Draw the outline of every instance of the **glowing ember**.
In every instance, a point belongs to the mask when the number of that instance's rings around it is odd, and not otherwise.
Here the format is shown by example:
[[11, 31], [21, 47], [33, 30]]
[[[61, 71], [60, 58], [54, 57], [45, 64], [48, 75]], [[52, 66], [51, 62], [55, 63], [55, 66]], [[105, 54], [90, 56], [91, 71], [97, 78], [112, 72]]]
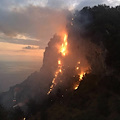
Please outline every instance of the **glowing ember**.
[[60, 65], [61, 64], [61, 60], [58, 60], [58, 64]]
[[62, 72], [61, 68], [59, 71], [60, 72]]
[[48, 95], [51, 93], [52, 89], [50, 89], [47, 94]]
[[77, 90], [79, 86], [79, 84], [77, 84], [74, 88], [74, 90]]
[[80, 80], [82, 80], [82, 79], [85, 74], [85, 71], [83, 74], [82, 72], [79, 76]]
[[79, 68], [80, 67], [76, 67], [77, 71]]

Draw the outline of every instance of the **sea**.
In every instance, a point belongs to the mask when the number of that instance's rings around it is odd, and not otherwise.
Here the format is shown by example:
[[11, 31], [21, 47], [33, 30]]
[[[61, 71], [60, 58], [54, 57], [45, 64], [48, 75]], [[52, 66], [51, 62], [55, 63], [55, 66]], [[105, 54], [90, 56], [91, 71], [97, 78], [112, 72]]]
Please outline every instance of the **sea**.
[[33, 62], [29, 61], [31, 62], [26, 61], [28, 62], [18, 61], [20, 62], [14, 61], [0, 61], [0, 93], [3, 92], [8, 91], [10, 87], [20, 83], [24, 81], [30, 74], [36, 71], [39, 71], [41, 67], [42, 63], [42, 62], [37, 61]]

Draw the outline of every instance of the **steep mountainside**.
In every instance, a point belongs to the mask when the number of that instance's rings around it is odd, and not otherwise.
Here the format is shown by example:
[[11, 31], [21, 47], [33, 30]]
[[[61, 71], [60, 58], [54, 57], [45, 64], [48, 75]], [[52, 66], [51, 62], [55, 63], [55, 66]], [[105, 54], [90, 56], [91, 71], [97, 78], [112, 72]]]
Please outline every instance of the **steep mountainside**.
[[64, 38], [61, 36], [55, 35], [49, 42], [44, 54], [43, 65], [39, 71], [32, 74], [22, 83], [12, 87], [10, 89], [8, 92], [4, 93], [0, 96], [0, 101], [5, 107], [9, 108], [7, 120], [19, 120], [23, 119], [34, 120], [91, 120], [119, 120], [120, 118], [120, 73], [120, 53], [119, 55], [120, 49], [120, 5], [114, 8], [104, 5], [99, 5], [92, 8], [88, 7], [83, 8], [81, 11], [77, 11], [69, 18]]

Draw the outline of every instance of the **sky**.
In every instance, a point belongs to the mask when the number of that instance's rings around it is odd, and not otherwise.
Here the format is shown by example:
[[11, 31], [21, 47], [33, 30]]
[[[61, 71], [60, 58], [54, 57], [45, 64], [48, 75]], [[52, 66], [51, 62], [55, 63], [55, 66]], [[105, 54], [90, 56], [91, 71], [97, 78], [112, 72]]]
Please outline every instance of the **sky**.
[[120, 4], [120, 0], [0, 0], [0, 77], [0, 91], [3, 91], [8, 90], [9, 87], [24, 80], [28, 75], [36, 70], [39, 70], [42, 63], [44, 51], [47, 46], [47, 44], [54, 34], [60, 34], [64, 32], [65, 30], [67, 19], [67, 15], [71, 12], [69, 11], [73, 11], [76, 9], [80, 10], [81, 9], [85, 6], [92, 6], [100, 4], [106, 4], [111, 6], [115, 6]]
[[58, 34], [65, 30], [66, 21], [66, 17], [69, 12], [70, 11], [76, 9], [81, 9], [85, 6], [93, 6], [99, 4], [106, 4], [112, 6], [118, 5], [120, 4], [120, 0], [0, 0], [0, 61], [38, 61], [42, 60], [44, 50], [50, 38], [56, 33]]

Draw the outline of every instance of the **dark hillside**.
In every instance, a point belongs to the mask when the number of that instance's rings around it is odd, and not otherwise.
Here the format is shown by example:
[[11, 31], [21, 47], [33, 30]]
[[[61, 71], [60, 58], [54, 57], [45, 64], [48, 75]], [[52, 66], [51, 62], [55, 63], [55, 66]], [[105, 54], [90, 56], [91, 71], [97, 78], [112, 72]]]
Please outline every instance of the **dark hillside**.
[[[50, 85], [54, 76], [54, 73], [57, 67], [57, 60], [60, 56], [57, 52], [55, 45], [59, 43], [61, 39], [59, 36], [55, 35], [50, 41], [44, 55], [43, 65], [39, 72], [36, 72], [27, 78], [24, 82], [17, 86], [19, 89], [16, 97], [19, 103], [21, 102], [25, 104], [21, 107], [19, 104], [17, 107], [13, 108], [11, 103], [7, 112], [3, 111], [3, 107], [0, 107], [0, 112], [4, 112], [4, 116], [0, 116], [1, 118], [11, 120], [23, 120], [24, 116], [28, 120], [120, 120], [120, 57], [120, 6], [115, 7], [111, 7], [104, 5], [99, 5], [91, 8], [89, 7], [84, 7], [81, 11], [77, 11], [70, 17], [67, 25], [68, 37], [68, 50], [70, 54], [64, 60], [63, 58], [64, 64], [63, 69], [64, 73], [62, 75], [58, 75], [58, 80], [57, 84], [52, 92], [48, 96], [47, 94]], [[83, 76], [77, 89], [73, 88], [76, 83], [79, 83], [79, 74], [75, 71], [78, 60], [80, 60], [81, 69], [80, 71], [81, 73], [83, 68], [89, 67], [88, 71]], [[1, 99], [4, 104], [9, 103], [12, 98], [16, 85], [10, 89], [10, 91], [1, 95]], [[58, 81], [62, 79], [62, 82]]]

